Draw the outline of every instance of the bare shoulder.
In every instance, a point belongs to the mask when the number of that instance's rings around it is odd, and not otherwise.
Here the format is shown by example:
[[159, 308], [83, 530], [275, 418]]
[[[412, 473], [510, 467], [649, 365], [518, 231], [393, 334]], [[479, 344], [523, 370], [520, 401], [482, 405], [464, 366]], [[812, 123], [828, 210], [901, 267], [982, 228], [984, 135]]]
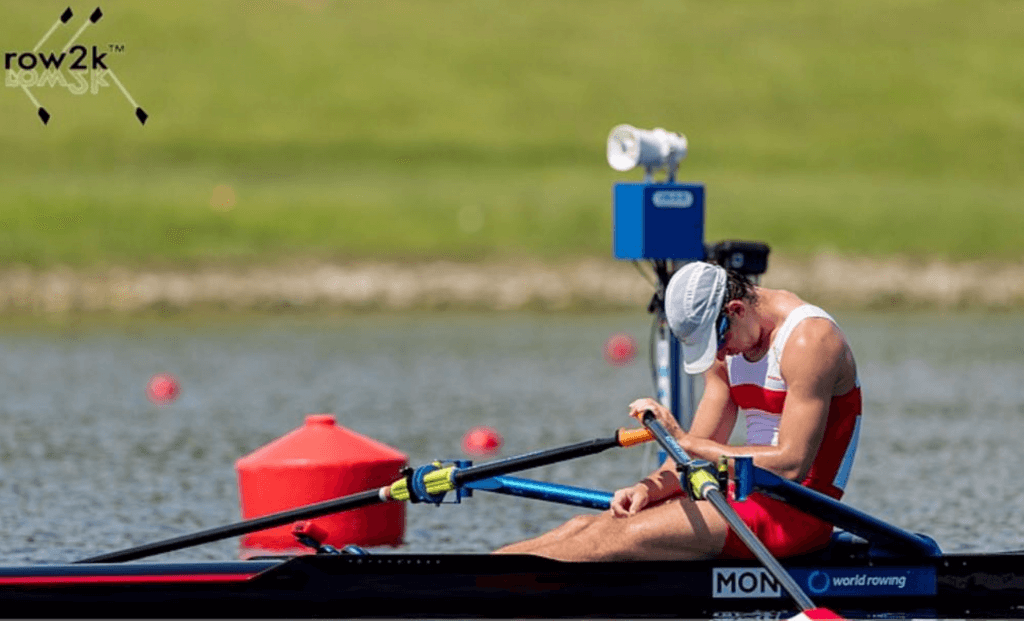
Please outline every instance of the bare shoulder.
[[780, 370], [788, 383], [803, 381], [822, 382], [829, 384], [834, 395], [843, 394], [854, 386], [856, 374], [852, 351], [846, 337], [838, 326], [827, 318], [812, 317], [803, 320], [795, 327], [788, 340], [782, 353]]
[[785, 346], [785, 353], [795, 352], [801, 355], [820, 355], [828, 357], [835, 356], [850, 348], [845, 336], [838, 326], [831, 320], [821, 317], [808, 317], [795, 326]]

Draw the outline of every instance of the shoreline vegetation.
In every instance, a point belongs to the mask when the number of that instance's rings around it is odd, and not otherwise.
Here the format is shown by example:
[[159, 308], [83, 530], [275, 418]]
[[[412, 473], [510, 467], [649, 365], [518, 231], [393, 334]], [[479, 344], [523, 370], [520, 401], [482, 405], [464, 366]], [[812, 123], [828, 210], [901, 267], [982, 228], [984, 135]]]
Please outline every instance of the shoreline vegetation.
[[[1024, 82], [1006, 77], [1024, 75], [1024, 14], [1003, 0], [928, 4], [869, 0], [795, 3], [788, 12], [765, 0], [719, 11], [695, 0], [654, 0], [641, 5], [603, 0], [450, 3], [252, 0], [153, 2], [106, 0], [103, 21], [81, 32], [81, 45], [117, 48], [106, 59], [123, 82], [80, 94], [18, 64], [0, 95], [4, 147], [0, 154], [0, 316], [53, 317], [111, 313], [115, 316], [248, 311], [263, 313], [444, 309], [579, 311], [646, 308], [653, 288], [632, 265], [611, 260], [613, 184], [642, 180], [645, 170], [615, 171], [605, 163], [607, 135], [620, 123], [682, 132], [690, 145], [677, 179], [706, 185], [705, 240], [759, 240], [774, 248], [765, 282], [831, 308], [1024, 310], [1021, 193], [1024, 156]], [[34, 2], [4, 3], [4, 39], [22, 58], [67, 6]], [[89, 17], [78, 9], [37, 52], [55, 53]], [[141, 125], [122, 95], [129, 90], [150, 117]], [[33, 113], [32, 96], [53, 114], [45, 126]]]
[[[536, 260], [464, 263], [439, 260], [410, 263], [382, 261], [334, 262], [301, 262], [245, 267], [202, 266], [191, 269], [140, 269], [110, 268], [102, 270], [15, 267], [0, 270], [0, 316], [54, 316], [108, 313], [126, 315], [150, 313], [167, 314], [214, 311], [253, 312], [463, 310], [496, 311], [612, 311], [645, 308], [653, 292], [648, 265], [592, 258], [573, 261], [544, 262]], [[1018, 311], [1024, 308], [1024, 262], [960, 261], [861, 258], [821, 253], [810, 258], [771, 257], [762, 285], [791, 290], [813, 303], [836, 309], [879, 311], [931, 309], [960, 311]]]

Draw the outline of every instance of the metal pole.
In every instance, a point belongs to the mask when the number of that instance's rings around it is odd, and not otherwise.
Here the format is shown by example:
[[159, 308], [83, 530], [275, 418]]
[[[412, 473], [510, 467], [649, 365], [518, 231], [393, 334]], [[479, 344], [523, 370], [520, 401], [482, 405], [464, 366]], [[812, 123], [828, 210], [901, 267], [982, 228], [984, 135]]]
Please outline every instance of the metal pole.
[[[686, 373], [683, 367], [681, 342], [666, 328], [669, 344], [670, 356], [670, 365], [669, 374], [671, 387], [670, 394], [670, 401], [667, 405], [684, 430], [688, 431], [692, 424], [696, 406], [696, 389], [694, 377]], [[671, 261], [671, 273], [674, 273], [689, 261]]]

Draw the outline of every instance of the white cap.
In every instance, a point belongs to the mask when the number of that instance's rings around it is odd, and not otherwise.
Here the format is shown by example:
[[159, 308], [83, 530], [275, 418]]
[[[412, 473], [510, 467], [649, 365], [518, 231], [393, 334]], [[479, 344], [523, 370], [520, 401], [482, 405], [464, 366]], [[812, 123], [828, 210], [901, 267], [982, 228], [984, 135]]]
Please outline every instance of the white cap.
[[704, 262], [692, 262], [685, 265], [673, 275], [666, 289], [665, 300], [666, 317], [670, 328], [682, 344], [685, 372], [689, 374], [700, 374], [712, 366], [717, 354], [717, 332], [715, 324], [722, 307], [726, 287], [727, 275], [724, 268]]

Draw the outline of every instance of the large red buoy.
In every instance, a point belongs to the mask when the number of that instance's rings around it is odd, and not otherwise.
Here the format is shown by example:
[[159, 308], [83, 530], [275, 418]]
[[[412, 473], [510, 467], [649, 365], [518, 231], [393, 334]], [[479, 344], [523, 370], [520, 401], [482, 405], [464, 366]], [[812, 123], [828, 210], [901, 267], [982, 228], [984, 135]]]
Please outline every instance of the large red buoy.
[[[326, 413], [306, 416], [305, 425], [260, 448], [236, 462], [243, 519], [250, 519], [390, 484], [401, 477], [400, 470], [407, 465], [407, 456], [384, 444], [337, 425], [334, 416]], [[350, 544], [369, 546], [402, 544], [405, 525], [405, 504], [398, 502], [391, 502], [314, 519], [315, 524], [329, 535], [325, 543], [338, 547]], [[242, 557], [266, 553], [300, 553], [313, 551], [296, 542], [290, 524], [245, 535], [241, 541]]]

